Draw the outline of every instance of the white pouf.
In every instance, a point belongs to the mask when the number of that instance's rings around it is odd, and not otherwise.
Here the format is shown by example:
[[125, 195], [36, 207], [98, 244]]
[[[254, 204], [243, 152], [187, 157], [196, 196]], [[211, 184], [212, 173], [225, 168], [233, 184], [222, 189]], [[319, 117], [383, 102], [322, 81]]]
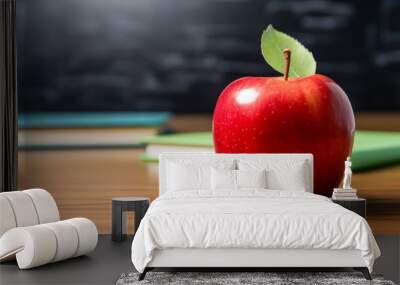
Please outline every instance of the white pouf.
[[96, 248], [98, 237], [97, 229], [94, 223], [88, 219], [84, 218], [75, 218], [63, 221], [59, 221], [59, 212], [53, 197], [46, 191], [42, 189], [29, 189], [31, 190], [8, 192], [0, 193], [0, 261], [10, 260], [16, 258], [18, 265], [20, 269], [26, 269], [83, 255], [88, 253]]

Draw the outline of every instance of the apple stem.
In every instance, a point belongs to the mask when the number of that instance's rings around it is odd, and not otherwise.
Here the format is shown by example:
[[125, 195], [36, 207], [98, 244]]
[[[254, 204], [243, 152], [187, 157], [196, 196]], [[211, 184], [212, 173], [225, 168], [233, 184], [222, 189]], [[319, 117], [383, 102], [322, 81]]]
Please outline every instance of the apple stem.
[[284, 80], [287, 81], [289, 76], [289, 72], [291, 60], [291, 50], [287, 48], [283, 50], [284, 55], [285, 63]]

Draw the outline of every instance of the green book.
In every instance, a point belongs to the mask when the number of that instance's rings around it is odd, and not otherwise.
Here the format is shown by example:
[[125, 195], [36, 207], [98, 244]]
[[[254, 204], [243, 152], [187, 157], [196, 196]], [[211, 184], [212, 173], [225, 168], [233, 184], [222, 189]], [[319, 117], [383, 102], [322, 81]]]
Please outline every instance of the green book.
[[[355, 139], [353, 148], [353, 152], [351, 156], [352, 162], [352, 167], [354, 171], [358, 171], [371, 168], [384, 166], [396, 163], [400, 163], [400, 132], [357, 131], [356, 132]], [[157, 162], [159, 154], [165, 152], [214, 152], [212, 134], [209, 132], [201, 133], [187, 133], [167, 135], [161, 135], [149, 138], [141, 142], [147, 145], [146, 151], [141, 157], [142, 160], [148, 162]]]
[[390, 165], [396, 163], [400, 163], [400, 132], [390, 132], [368, 131], [357, 131], [355, 137], [352, 155], [351, 154], [352, 164], [352, 169], [356, 171], [371, 168]]

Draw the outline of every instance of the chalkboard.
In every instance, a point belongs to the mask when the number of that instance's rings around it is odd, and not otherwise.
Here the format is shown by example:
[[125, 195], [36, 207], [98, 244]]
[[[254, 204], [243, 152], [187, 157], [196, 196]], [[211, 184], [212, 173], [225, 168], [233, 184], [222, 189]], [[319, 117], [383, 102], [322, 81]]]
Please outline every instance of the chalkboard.
[[220, 91], [232, 80], [245, 76], [268, 76], [279, 75], [266, 65], [260, 54], [259, 39], [262, 31], [270, 22], [277, 28], [295, 36], [311, 50], [318, 62], [317, 71], [336, 80], [348, 94], [355, 110], [387, 110], [400, 108], [400, 83], [398, 79], [400, 68], [400, 25], [398, 20], [400, 13], [399, 1], [371, 1], [367, 6], [363, 1], [291, 0], [218, 0], [17, 0], [18, 79], [19, 111], [168, 111], [182, 113], [211, 113]]

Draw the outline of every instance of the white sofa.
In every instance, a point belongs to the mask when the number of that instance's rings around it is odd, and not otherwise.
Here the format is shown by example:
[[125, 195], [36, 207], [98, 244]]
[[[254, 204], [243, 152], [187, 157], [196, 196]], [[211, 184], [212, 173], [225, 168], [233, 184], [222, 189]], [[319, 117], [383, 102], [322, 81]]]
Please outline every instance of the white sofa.
[[53, 198], [46, 190], [40, 189], [28, 189], [30, 190], [7, 192], [0, 193], [0, 262], [16, 259], [20, 269], [27, 269], [62, 260], [83, 255], [95, 249], [97, 244], [98, 236], [97, 228], [93, 222], [85, 218], [77, 218], [60, 221], [59, 211]]

